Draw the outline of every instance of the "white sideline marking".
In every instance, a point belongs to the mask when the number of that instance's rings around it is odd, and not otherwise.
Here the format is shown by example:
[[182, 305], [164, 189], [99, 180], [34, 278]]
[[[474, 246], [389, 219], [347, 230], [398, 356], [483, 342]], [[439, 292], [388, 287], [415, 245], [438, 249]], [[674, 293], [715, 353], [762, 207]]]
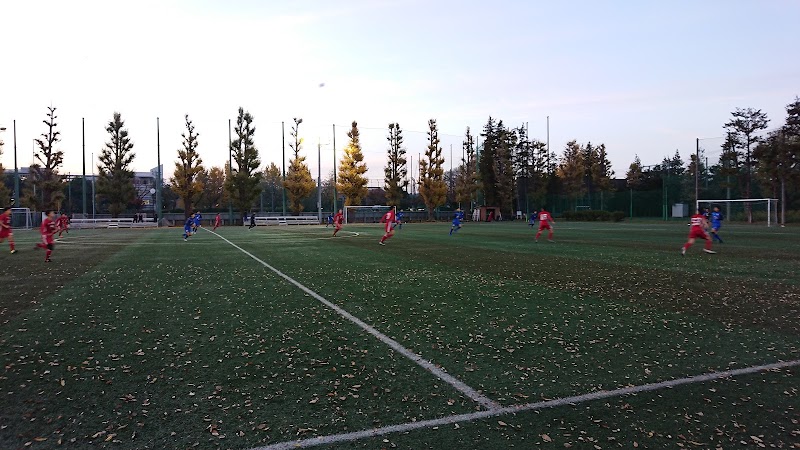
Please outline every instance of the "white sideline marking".
[[489, 410], [497, 409], [501, 407], [498, 403], [483, 395], [427, 360], [409, 350], [396, 341], [380, 332], [374, 328], [300, 283], [232, 242], [226, 238], [210, 230], [205, 230], [215, 235], [272, 271], [287, 281], [330, 308], [343, 317], [349, 320], [390, 347], [397, 352], [411, 360], [445, 382], [449, 384], [466, 396]]
[[576, 404], [591, 401], [656, 390], [741, 375], [796, 366], [800, 366], [800, 360], [789, 361], [707, 374], [607, 391], [600, 391], [576, 396], [519, 405], [505, 407], [472, 413], [449, 416], [437, 419], [420, 421], [382, 427], [354, 432], [330, 435], [292, 441], [288, 441], [255, 448], [250, 450], [285, 450], [352, 441], [389, 434], [470, 421], [526, 411], [538, 410]]

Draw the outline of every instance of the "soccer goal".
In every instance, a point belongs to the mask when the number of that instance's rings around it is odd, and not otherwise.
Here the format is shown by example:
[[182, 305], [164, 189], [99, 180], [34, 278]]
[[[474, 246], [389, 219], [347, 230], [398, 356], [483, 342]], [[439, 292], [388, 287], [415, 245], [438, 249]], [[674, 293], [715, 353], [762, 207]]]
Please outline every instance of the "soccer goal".
[[11, 224], [13, 228], [24, 229], [31, 229], [34, 225], [34, 218], [33, 214], [29, 208], [11, 208]]
[[711, 209], [718, 206], [723, 215], [725, 221], [732, 222], [750, 222], [749, 218], [752, 218], [752, 223], [765, 223], [769, 227], [778, 223], [778, 199], [761, 198], [763, 199], [745, 199], [697, 200], [697, 208], [704, 207]]
[[394, 209], [396, 213], [396, 207], [377, 205], [372, 206], [346, 206], [343, 208], [344, 224], [361, 223], [378, 223], [382, 217], [389, 209]]

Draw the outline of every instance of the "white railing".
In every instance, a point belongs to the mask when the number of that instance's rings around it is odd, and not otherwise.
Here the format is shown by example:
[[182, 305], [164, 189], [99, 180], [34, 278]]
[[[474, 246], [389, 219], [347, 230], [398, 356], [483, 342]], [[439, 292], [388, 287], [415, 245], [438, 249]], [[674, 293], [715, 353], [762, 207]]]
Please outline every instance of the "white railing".
[[144, 219], [144, 222], [134, 222], [132, 218], [101, 218], [96, 219], [72, 219], [70, 222], [69, 227], [75, 229], [108, 228], [146, 228], [155, 227], [158, 225], [153, 218]]
[[[258, 217], [255, 218], [255, 225], [260, 226], [287, 225], [316, 225], [321, 223], [318, 218], [314, 216], [280, 216]], [[249, 218], [242, 224], [245, 226], [249, 226], [250, 222]]]

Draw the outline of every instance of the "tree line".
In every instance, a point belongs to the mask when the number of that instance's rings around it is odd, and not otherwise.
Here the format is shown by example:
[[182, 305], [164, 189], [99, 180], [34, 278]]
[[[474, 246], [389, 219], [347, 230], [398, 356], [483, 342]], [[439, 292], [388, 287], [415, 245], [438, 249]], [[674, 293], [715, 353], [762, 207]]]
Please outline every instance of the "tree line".
[[[397, 123], [388, 124], [383, 188], [377, 193], [368, 190], [367, 170], [357, 122], [353, 121], [347, 135], [348, 141], [334, 171], [325, 181], [322, 189], [326, 198], [341, 196], [344, 206], [375, 202], [403, 208], [420, 201], [432, 219], [438, 207], [471, 209], [481, 205], [499, 207], [504, 215], [544, 206], [556, 196], [574, 200], [572, 204], [599, 205], [599, 209], [607, 209], [607, 196], [618, 190], [661, 190], [667, 178], [677, 181], [677, 196], [685, 201], [693, 197], [695, 178], [700, 179], [704, 197], [750, 198], [754, 195], [780, 197], [783, 209], [800, 207], [800, 98], [786, 106], [787, 116], [784, 125], [765, 134], [770, 119], [761, 110], [737, 108], [723, 127], [726, 135], [718, 161], [708, 168], [701, 150], [699, 159], [694, 152], [686, 164], [678, 151], [652, 166], [643, 165], [638, 155], [629, 166], [623, 183], [616, 181], [605, 143], [568, 141], [560, 153], [550, 152], [548, 144], [528, 135], [527, 125], [511, 127], [490, 116], [477, 137], [468, 126], [462, 142], [462, 156], [457, 167], [445, 172], [437, 120], [428, 120], [427, 145], [415, 178], [407, 160], [402, 127]], [[301, 135], [302, 118], [293, 118], [290, 133], [290, 157], [285, 175], [273, 161], [262, 168], [253, 115], [239, 107], [229, 150], [232, 164], [206, 169], [199, 152], [200, 136], [187, 113], [172, 177], [165, 183], [162, 196], [166, 209], [183, 208], [187, 215], [196, 210], [220, 210], [230, 203], [239, 212], [252, 211], [267, 193], [269, 203], [282, 202], [285, 195], [292, 214], [302, 213], [317, 189], [304, 155], [304, 141]], [[103, 208], [115, 217], [137, 206], [137, 193], [133, 183], [134, 144], [118, 111], [106, 125], [108, 138], [99, 157], [96, 196]], [[38, 149], [20, 200], [22, 205], [35, 209], [60, 208], [65, 196], [63, 177], [60, 173], [63, 161], [55, 107], [47, 108], [44, 132], [35, 141]], [[0, 198], [9, 198], [9, 186], [0, 186]]]

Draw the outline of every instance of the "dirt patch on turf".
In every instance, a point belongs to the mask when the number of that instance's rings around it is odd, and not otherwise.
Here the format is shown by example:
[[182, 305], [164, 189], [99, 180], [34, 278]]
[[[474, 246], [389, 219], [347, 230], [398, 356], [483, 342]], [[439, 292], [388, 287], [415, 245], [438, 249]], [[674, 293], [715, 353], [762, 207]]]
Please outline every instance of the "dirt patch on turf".
[[[0, 261], [0, 266], [5, 268], [0, 274], [0, 327], [5, 326], [13, 318], [38, 305], [47, 297], [57, 292], [73, 280], [89, 272], [102, 263], [125, 248], [123, 244], [133, 242], [144, 235], [138, 232], [129, 233], [117, 231], [113, 237], [103, 233], [91, 241], [91, 245], [81, 245], [83, 235], [77, 232], [72, 236], [65, 237], [65, 243], [56, 242], [51, 263], [44, 263], [44, 249], [33, 249], [33, 232], [15, 233], [17, 240], [17, 253], [12, 255], [4, 252]], [[102, 246], [102, 240], [112, 240], [114, 245]]]

